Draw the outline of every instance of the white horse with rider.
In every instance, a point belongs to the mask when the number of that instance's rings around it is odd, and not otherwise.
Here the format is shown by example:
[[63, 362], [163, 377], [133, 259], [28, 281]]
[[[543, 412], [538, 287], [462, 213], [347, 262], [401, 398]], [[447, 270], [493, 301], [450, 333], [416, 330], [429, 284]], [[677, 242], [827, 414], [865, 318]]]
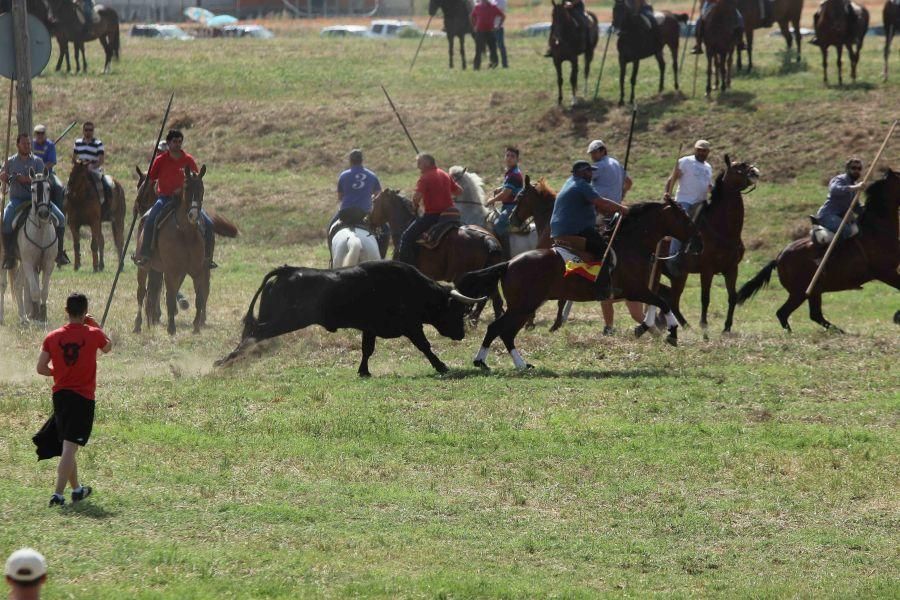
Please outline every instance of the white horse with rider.
[[380, 260], [381, 256], [377, 238], [372, 232], [361, 226], [350, 226], [339, 229], [334, 235], [331, 242], [332, 268], [355, 266], [364, 262]]

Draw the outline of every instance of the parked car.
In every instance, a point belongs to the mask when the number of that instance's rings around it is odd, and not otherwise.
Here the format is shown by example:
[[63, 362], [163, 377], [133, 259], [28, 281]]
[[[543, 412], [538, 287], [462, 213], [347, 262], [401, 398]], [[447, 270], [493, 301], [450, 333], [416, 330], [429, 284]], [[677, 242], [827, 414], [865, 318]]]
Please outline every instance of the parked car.
[[552, 24], [551, 22], [540, 22], [528, 26], [523, 30], [523, 34], [527, 36], [549, 36], [550, 31]]
[[275, 36], [270, 30], [262, 26], [254, 24], [248, 24], [244, 25], [229, 25], [222, 27], [222, 36], [227, 37], [244, 37], [262, 39], [270, 39]]
[[140, 24], [132, 26], [129, 35], [133, 37], [155, 38], [184, 40], [190, 40], [194, 38], [178, 26], [166, 24]]
[[334, 26], [325, 27], [321, 30], [320, 35], [326, 37], [365, 37], [369, 31], [365, 26], [357, 25], [336, 25]]
[[[422, 31], [414, 22], [410, 21], [386, 19], [372, 20], [366, 36], [372, 38], [416, 37], [422, 36]], [[427, 31], [428, 37], [438, 37], [446, 35], [440, 31]]]

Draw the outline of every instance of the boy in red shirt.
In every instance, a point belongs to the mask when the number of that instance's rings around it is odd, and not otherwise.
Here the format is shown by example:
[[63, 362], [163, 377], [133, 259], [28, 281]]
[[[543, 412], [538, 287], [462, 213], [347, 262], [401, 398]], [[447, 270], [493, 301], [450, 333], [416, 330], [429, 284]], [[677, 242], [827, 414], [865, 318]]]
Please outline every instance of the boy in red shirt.
[[90, 436], [94, 418], [96, 379], [96, 359], [98, 350], [108, 354], [113, 344], [91, 315], [87, 314], [88, 302], [85, 295], [73, 292], [67, 299], [66, 310], [69, 320], [68, 324], [48, 334], [43, 343], [37, 366], [37, 373], [53, 378], [53, 402], [55, 423], [62, 445], [62, 453], [58, 467], [55, 492], [50, 500], [49, 506], [62, 506], [66, 503], [63, 494], [67, 480], [72, 487], [71, 499], [73, 503], [81, 501], [91, 494], [92, 488], [79, 484], [75, 455], [79, 446], [85, 446]]
[[490, 52], [490, 61], [489, 68], [494, 68], [498, 65], [496, 28], [502, 27], [505, 19], [505, 13], [489, 0], [479, 0], [469, 17], [473, 28], [476, 45], [476, 51], [473, 66], [474, 70], [480, 70], [481, 58], [485, 51], [486, 45]]
[[463, 192], [458, 184], [444, 171], [436, 167], [435, 159], [431, 155], [423, 153], [417, 156], [417, 166], [421, 174], [412, 200], [417, 214], [420, 204], [424, 204], [424, 214], [413, 221], [406, 229], [401, 236], [398, 251], [395, 259], [416, 266], [416, 243], [419, 237], [438, 222], [441, 214], [449, 208], [454, 207], [453, 198]]

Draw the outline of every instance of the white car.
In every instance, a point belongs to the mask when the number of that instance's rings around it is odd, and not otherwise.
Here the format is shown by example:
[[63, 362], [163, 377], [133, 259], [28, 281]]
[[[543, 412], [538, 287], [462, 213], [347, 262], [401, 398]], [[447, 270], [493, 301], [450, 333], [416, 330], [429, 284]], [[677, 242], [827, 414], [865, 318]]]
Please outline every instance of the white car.
[[358, 25], [336, 25], [334, 26], [325, 27], [320, 31], [320, 35], [326, 37], [365, 37], [368, 33], [368, 28]]
[[[366, 36], [372, 38], [418, 37], [422, 35], [422, 30], [412, 21], [384, 19], [372, 20]], [[446, 35], [442, 32], [438, 31], [427, 31], [428, 37], [438, 37]]]
[[163, 39], [190, 40], [195, 39], [178, 26], [166, 24], [139, 24], [132, 26], [129, 35], [133, 37], [139, 37]]

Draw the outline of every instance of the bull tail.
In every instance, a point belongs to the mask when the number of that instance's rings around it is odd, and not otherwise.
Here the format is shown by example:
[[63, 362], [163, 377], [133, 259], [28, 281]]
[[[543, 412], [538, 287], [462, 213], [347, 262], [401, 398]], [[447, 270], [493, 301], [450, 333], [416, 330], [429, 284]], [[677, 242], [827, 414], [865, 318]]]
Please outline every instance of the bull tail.
[[235, 224], [226, 218], [212, 212], [210, 216], [213, 226], [213, 231], [218, 235], [225, 237], [233, 238], [238, 236], [239, 231]]
[[770, 281], [772, 273], [777, 266], [778, 260], [776, 259], [771, 261], [758, 273], [751, 279], [744, 284], [737, 293], [736, 304], [741, 305], [747, 300], [751, 298], [761, 289], [767, 287]]
[[350, 235], [346, 241], [346, 254], [342, 262], [341, 266], [345, 267], [356, 266], [359, 262], [359, 257], [362, 250], [362, 241], [355, 235]]
[[259, 297], [271, 280], [289, 271], [293, 268], [286, 265], [275, 269], [266, 274], [261, 284], [252, 299], [247, 313], [243, 319], [244, 327], [242, 339], [246, 338], [258, 327], [258, 321], [254, 315], [255, 305]]
[[456, 283], [456, 287], [462, 294], [472, 297], [478, 297], [491, 296], [497, 291], [497, 287], [500, 281], [507, 271], [509, 263], [508, 261], [487, 268], [465, 274]]

